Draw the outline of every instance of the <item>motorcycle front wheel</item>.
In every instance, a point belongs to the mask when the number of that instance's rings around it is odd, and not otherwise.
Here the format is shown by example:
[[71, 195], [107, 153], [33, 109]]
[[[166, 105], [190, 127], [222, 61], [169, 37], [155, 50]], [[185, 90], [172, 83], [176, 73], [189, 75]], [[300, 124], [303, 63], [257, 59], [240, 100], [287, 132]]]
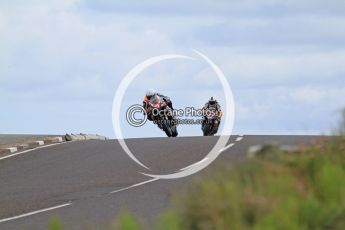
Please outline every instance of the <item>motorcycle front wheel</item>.
[[168, 124], [167, 120], [164, 120], [161, 125], [161, 127], [168, 137], [172, 137], [173, 135], [172, 129], [171, 131], [169, 124], [168, 126]]
[[177, 137], [178, 135], [177, 129], [176, 125], [173, 125], [171, 128], [172, 133], [172, 137]]
[[205, 136], [211, 136], [211, 132], [213, 128], [213, 124], [210, 122], [208, 121], [203, 125], [202, 129], [204, 137]]

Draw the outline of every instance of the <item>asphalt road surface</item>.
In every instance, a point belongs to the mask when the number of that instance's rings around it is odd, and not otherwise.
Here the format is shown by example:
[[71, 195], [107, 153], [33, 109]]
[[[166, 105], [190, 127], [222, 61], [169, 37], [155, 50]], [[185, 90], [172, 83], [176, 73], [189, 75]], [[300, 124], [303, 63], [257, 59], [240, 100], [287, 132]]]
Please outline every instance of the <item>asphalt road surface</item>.
[[169, 204], [171, 195], [183, 191], [190, 182], [199, 178], [216, 168], [225, 163], [235, 163], [245, 158], [248, 148], [253, 145], [260, 144], [278, 144], [291, 145], [307, 143], [318, 137], [314, 136], [232, 136], [228, 144], [235, 143], [232, 147], [227, 149], [208, 167], [200, 173], [182, 179], [170, 180], [153, 180], [139, 172], [160, 173], [170, 173], [201, 160], [215, 144], [217, 137], [191, 137], [169, 138], [134, 139], [127, 140], [128, 147], [135, 153], [137, 158], [152, 169], [152, 171], [145, 170], [130, 159], [122, 149], [116, 140], [100, 141], [86, 141], [66, 143], [35, 150], [23, 154], [0, 160], [0, 229], [47, 229], [51, 216], [58, 216], [62, 221], [66, 229], [107, 228], [122, 210], [131, 211], [140, 218], [141, 222], [150, 225], [155, 219]]

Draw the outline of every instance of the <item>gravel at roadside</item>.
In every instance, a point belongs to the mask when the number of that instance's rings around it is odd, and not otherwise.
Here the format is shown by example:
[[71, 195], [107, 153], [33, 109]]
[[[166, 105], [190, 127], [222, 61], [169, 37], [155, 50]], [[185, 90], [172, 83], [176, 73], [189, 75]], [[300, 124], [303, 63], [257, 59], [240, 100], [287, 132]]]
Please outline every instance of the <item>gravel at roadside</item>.
[[0, 148], [6, 148], [19, 146], [26, 143], [30, 142], [37, 141], [53, 137], [63, 137], [63, 135], [27, 135], [7, 134], [0, 134]]
[[52, 144], [56, 144], [68, 141], [73, 141], [96, 140], [108, 140], [109, 138], [100, 135], [94, 134], [85, 134], [82, 133], [78, 134], [54, 135], [32, 135], [0, 134], [0, 153], [1, 159], [8, 158], [7, 154], [11, 154], [27, 150], [32, 149], [46, 145]]

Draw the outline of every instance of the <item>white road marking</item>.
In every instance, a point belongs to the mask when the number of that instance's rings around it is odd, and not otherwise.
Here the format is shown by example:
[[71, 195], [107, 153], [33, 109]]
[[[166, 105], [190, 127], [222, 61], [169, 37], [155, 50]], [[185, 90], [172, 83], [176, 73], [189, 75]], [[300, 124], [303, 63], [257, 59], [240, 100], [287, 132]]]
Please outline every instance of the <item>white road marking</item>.
[[66, 203], [61, 205], [48, 208], [35, 211], [27, 213], [12, 217], [3, 219], [0, 220], [0, 224], [1, 223], [13, 220], [18, 219], [29, 216], [34, 215], [36, 214], [45, 212], [57, 209], [71, 205], [73, 203]]
[[[187, 169], [191, 167], [201, 163], [207, 160], [207, 158], [204, 159], [193, 164], [179, 170], [180, 171], [186, 170]], [[235, 143], [231, 143], [220, 150], [219, 153], [221, 153], [225, 151], [235, 145]], [[237, 137], [235, 141], [237, 142], [242, 140], [243, 139], [243, 135], [239, 135], [239, 137]]]
[[[72, 203], [66, 203], [64, 204], [48, 208], [35, 211], [23, 214], [16, 216], [3, 219], [0, 220], [0, 224], [1, 223], [5, 222], [22, 218], [45, 212], [50, 211], [64, 207], [72, 205]], [[108, 194], [112, 194], [127, 190], [132, 188], [140, 186], [151, 182], [159, 180], [159, 178], [156, 178], [152, 179], [135, 184], [130, 186], [113, 191]]]
[[[218, 152], [221, 153], [227, 150], [236, 144], [237, 143], [232, 143], [226, 146], [222, 149]], [[236, 139], [235, 142], [239, 142], [240, 141], [244, 138], [243, 135], [239, 135]]]
[[243, 136], [240, 136], [236, 138], [236, 142], [241, 141], [243, 138]]
[[136, 187], [152, 182], [159, 180], [159, 178], [154, 178], [152, 179], [138, 183], [127, 187], [116, 190], [109, 193], [110, 194], [112, 194], [127, 190], [132, 188]]
[[193, 164], [179, 170], [179, 171], [183, 171], [189, 168], [199, 164], [209, 159], [207, 157]]
[[34, 151], [34, 150], [48, 147], [60, 144], [68, 143], [66, 142], [62, 142], [64, 143], [56, 143], [48, 145], [37, 147], [36, 148], [23, 151], [9, 155], [5, 156], [0, 158], [0, 160], [2, 160], [12, 157], [23, 154], [29, 152]]
[[[193, 164], [179, 170], [180, 171], [182, 171], [196, 165], [201, 163], [207, 160], [207, 158], [204, 159]], [[231, 143], [220, 150], [219, 153], [221, 153], [225, 151], [235, 145], [235, 143]], [[243, 135], [239, 135], [239, 137], [237, 137], [235, 141], [238, 142], [242, 140], [243, 139]]]
[[228, 145], [219, 151], [221, 153], [225, 151], [231, 147], [235, 145], [235, 143], [232, 143]]

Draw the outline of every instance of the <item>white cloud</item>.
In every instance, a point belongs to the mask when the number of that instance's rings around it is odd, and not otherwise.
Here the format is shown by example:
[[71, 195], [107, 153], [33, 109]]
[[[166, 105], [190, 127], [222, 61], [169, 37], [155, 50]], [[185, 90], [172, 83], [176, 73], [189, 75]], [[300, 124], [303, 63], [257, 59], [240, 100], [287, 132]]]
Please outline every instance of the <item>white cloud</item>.
[[334, 86], [343, 83], [342, 77], [345, 72], [345, 67], [343, 64], [345, 61], [345, 51], [321, 52], [290, 55], [280, 54], [272, 54], [263, 52], [257, 53], [242, 53], [237, 50], [217, 48], [210, 48], [209, 52], [223, 68], [225, 72], [233, 83], [239, 87], [249, 88], [256, 87], [279, 87], [288, 86], [293, 87], [303, 85], [312, 85]]
[[291, 97], [297, 101], [297, 102], [308, 103], [317, 103], [321, 101], [326, 95], [324, 90], [308, 87], [306, 87], [298, 89], [291, 94]]
[[343, 88], [320, 88], [310, 87], [306, 86], [308, 87], [301, 87], [294, 90], [290, 93], [290, 97], [298, 102], [303, 103], [308, 103], [318, 105], [324, 105], [325, 103], [329, 103], [333, 104], [338, 102], [339, 106], [341, 106], [342, 100], [340, 99], [345, 98], [345, 87]]
[[147, 15], [148, 14], [179, 16], [184, 15], [197, 15], [201, 16], [210, 15], [225, 16], [234, 15], [238, 17], [256, 17], [264, 15], [266, 16], [283, 17], [287, 15], [312, 14], [320, 15], [333, 13], [334, 14], [342, 15], [345, 6], [344, 2], [337, 0], [331, 0], [326, 3], [322, 1], [304, 0], [306, 1], [290, 0], [281, 1], [277, 0], [264, 0], [252, 1], [234, 0], [230, 1], [226, 0], [222, 0], [214, 1], [210, 0], [188, 1], [179, 0], [173, 1], [163, 1], [159, 2], [154, 0], [143, 0], [139, 2], [134, 0], [130, 0], [125, 2], [118, 2], [110, 0], [102, 0], [98, 1], [86, 0], [83, 5], [84, 5], [90, 9], [97, 10], [104, 12], [121, 12]]

